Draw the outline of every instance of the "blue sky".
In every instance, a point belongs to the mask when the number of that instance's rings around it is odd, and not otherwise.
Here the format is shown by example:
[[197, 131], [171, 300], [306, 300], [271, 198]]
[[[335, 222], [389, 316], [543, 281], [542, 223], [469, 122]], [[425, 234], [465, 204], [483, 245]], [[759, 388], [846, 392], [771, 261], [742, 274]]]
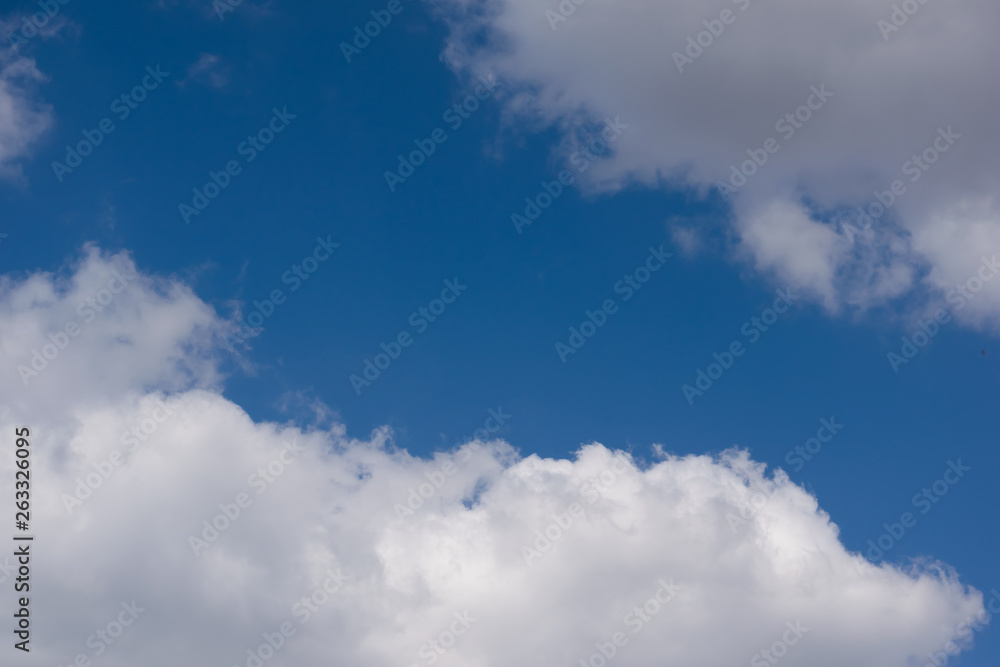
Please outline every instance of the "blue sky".
[[[474, 92], [487, 57], [471, 65], [442, 56], [457, 30], [434, 9], [412, 0], [348, 64], [340, 47], [381, 5], [366, 2], [241, 4], [219, 21], [207, 2], [141, 3], [111, 7], [73, 0], [59, 10], [68, 22], [55, 36], [34, 38], [21, 50], [46, 78], [28, 85], [32, 99], [51, 106], [52, 125], [14, 160], [22, 174], [0, 182], [4, 273], [17, 280], [38, 271], [71, 274], [88, 242], [108, 252], [128, 251], [142, 273], [176, 277], [232, 324], [279, 288], [286, 299], [237, 353], [216, 351], [225, 378], [223, 395], [259, 421], [292, 422], [304, 428], [337, 420], [357, 439], [388, 424], [399, 447], [424, 457], [466, 442], [495, 408], [511, 416], [497, 433], [525, 456], [571, 458], [581, 445], [596, 442], [651, 463], [655, 444], [676, 455], [717, 454], [735, 445], [816, 495], [849, 551], [863, 551], [907, 510], [917, 522], [883, 557], [894, 565], [929, 556], [954, 566], [964, 583], [986, 592], [1000, 587], [1000, 537], [989, 514], [1000, 457], [995, 448], [995, 394], [999, 355], [989, 313], [945, 323], [927, 346], [895, 373], [886, 358], [940, 300], [934, 263], [914, 261], [913, 287], [861, 304], [762, 259], [740, 219], [756, 214], [722, 199], [706, 180], [661, 168], [658, 178], [601, 156], [591, 166], [604, 180], [588, 180], [568, 158], [567, 136], [598, 136], [605, 118], [621, 117], [623, 146], [643, 146], [649, 122], [623, 99], [620, 112], [595, 102], [521, 113], [518, 96], [545, 86], [541, 64], [522, 80], [497, 70], [500, 86], [454, 130], [442, 114]], [[393, 192], [383, 174], [441, 127], [448, 138]], [[681, 390], [736, 340], [747, 349], [692, 405]], [[52, 165], [106, 117], [116, 126], [73, 172], [57, 178]], [[518, 230], [511, 218], [567, 169], [575, 179], [531, 225]], [[187, 224], [178, 209], [233, 159], [241, 171]], [[555, 347], [610, 298], [615, 310], [585, 345], [562, 361]], [[911, 500], [958, 460], [971, 469], [924, 515]], [[413, 341], [360, 393], [350, 380], [404, 331]], [[754, 341], [740, 329], [775, 302], [776, 289], [799, 295], [792, 307]], [[800, 471], [785, 456], [815, 436], [824, 418], [844, 426]], [[122, 119], [110, 104], [142, 82], [149, 66], [170, 74]], [[340, 245], [295, 291], [287, 273], [317, 249], [317, 237]], [[660, 247], [671, 255], [627, 301], [620, 282]], [[269, 123], [277, 109], [290, 119], [251, 162], [237, 147]], [[988, 665], [1000, 654], [1000, 638], [988, 628], [956, 665]], [[425, 330], [410, 317], [440, 296], [448, 281], [467, 286]], [[38, 9], [26, 1], [6, 6], [8, 17]], [[816, 134], [835, 134], [836, 126], [817, 126]], [[847, 207], [827, 207], [827, 222]], [[317, 419], [317, 404], [331, 412]]]

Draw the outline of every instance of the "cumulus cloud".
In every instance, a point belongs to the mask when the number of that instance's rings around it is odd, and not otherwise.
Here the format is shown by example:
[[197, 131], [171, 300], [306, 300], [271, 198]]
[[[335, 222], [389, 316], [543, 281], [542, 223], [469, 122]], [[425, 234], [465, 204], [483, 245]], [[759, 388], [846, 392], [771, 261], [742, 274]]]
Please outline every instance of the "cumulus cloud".
[[[905, 571], [846, 552], [829, 517], [808, 492], [736, 449], [718, 457], [661, 455], [654, 464], [641, 465], [626, 454], [591, 442], [568, 460], [523, 456], [505, 441], [476, 441], [421, 459], [395, 447], [389, 429], [356, 439], [339, 423], [326, 427], [257, 422], [221, 393], [215, 362], [222, 320], [180, 281], [139, 273], [127, 254], [88, 249], [64, 274], [35, 274], [5, 279], [0, 290], [0, 339], [6, 351], [0, 429], [31, 428], [34, 541], [32, 607], [38, 641], [26, 664], [68, 664], [80, 655], [107, 665], [244, 665], [277, 664], [432, 665], [526, 665], [576, 664], [613, 648], [621, 665], [744, 665], [764, 648], [791, 640], [782, 664], [910, 666], [959, 636], [958, 625], [983, 615], [983, 599], [944, 565], [933, 563]], [[118, 273], [127, 284], [27, 387], [18, 377], [17, 364], [101, 293]], [[0, 460], [0, 495], [12, 496], [12, 456]], [[3, 586], [4, 606], [12, 608], [11, 588]]]
[[[990, 0], [936, 0], [932, 3], [849, 0], [832, 4], [791, 0], [714, 0], [708, 3], [625, 0], [615, 3], [568, 0], [431, 0], [451, 29], [444, 57], [459, 72], [492, 72], [508, 81], [510, 111], [534, 122], [568, 128], [616, 115], [633, 126], [589, 174], [603, 190], [612, 182], [690, 189], [708, 197], [726, 183], [740, 252], [762, 272], [796, 284], [833, 312], [845, 306], [860, 310], [916, 295], [944, 301], [957, 282], [973, 276], [982, 258], [1000, 250], [1000, 215], [994, 195], [1000, 172], [1000, 136], [993, 125], [1000, 110], [1000, 89], [987, 85], [1000, 50], [995, 34], [1000, 7]], [[1000, 292], [994, 280], [972, 307], [955, 314], [968, 324], [996, 329], [1000, 323]], [[890, 206], [863, 229], [857, 209], [879, 204], [878, 195]], [[857, 249], [857, 229], [873, 246]], [[895, 195], [890, 188], [896, 180], [905, 188]]]
[[175, 280], [139, 274], [128, 253], [108, 254], [91, 245], [84, 248], [81, 255], [57, 273], [40, 272], [21, 277], [0, 276], [0, 344], [4, 353], [0, 358], [0, 402], [27, 419], [60, 410], [60, 406], [97, 405], [154, 386], [169, 390], [185, 388], [217, 386], [220, 378], [210, 353], [225, 329], [211, 309], [193, 294], [189, 287]]

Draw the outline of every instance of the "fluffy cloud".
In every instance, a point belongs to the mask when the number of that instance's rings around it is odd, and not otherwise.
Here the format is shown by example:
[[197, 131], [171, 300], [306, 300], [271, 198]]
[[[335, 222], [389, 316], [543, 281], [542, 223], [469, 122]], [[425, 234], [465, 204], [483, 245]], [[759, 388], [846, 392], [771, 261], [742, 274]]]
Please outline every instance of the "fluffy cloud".
[[219, 378], [209, 352], [225, 329], [212, 310], [186, 286], [174, 280], [140, 275], [128, 254], [103, 255], [95, 246], [87, 246], [78, 259], [57, 274], [36, 273], [19, 280], [8, 276], [0, 277], [0, 344], [5, 355], [0, 356], [0, 401], [27, 419], [61, 410], [61, 406], [96, 405], [154, 386], [169, 390], [217, 385]]
[[[491, 72], [509, 82], [511, 111], [536, 122], [576, 128], [618, 115], [632, 127], [614, 146], [614, 153], [589, 172], [598, 188], [630, 182], [692, 189], [706, 196], [755, 154], [761, 166], [749, 163], [730, 196], [741, 251], [762, 271], [798, 285], [832, 311], [846, 306], [863, 309], [914, 294], [940, 300], [975, 273], [982, 258], [1000, 250], [1000, 213], [994, 195], [1000, 172], [1000, 137], [994, 126], [1000, 110], [1000, 89], [985, 84], [1000, 53], [995, 33], [1000, 7], [990, 0], [800, 2], [796, 0], [714, 0], [708, 3], [625, 0], [613, 3], [582, 0], [431, 0], [452, 29], [444, 56], [457, 70], [474, 73]], [[995, 328], [1000, 324], [1000, 289], [994, 280], [973, 305], [954, 314], [971, 325]], [[878, 203], [876, 192], [890, 205], [863, 236], [868, 247], [860, 248], [848, 225], [858, 226], [858, 208]], [[898, 179], [906, 190], [894, 195], [890, 186]], [[773, 152], [762, 150], [770, 137]]]
[[[353, 439], [342, 424], [307, 427], [256, 422], [220, 393], [214, 359], [224, 324], [208, 306], [177, 280], [139, 274], [128, 256], [88, 248], [65, 275], [36, 274], [4, 281], [0, 293], [0, 341], [6, 350], [0, 432], [27, 425], [31, 430], [34, 533], [32, 609], [37, 641], [26, 664], [70, 664], [79, 654], [106, 665], [257, 665], [262, 644], [265, 664], [432, 665], [526, 665], [576, 664], [612, 647], [622, 665], [744, 664], [765, 648], [788, 640], [786, 665], [913, 665], [955, 637], [957, 626], [983, 613], [983, 597], [938, 563], [908, 571], [869, 563], [840, 545], [837, 528], [808, 492], [736, 450], [720, 456], [666, 457], [647, 467], [596, 443], [582, 447], [570, 461], [521, 456], [504, 441], [475, 441], [424, 460], [394, 447], [388, 430]], [[128, 283], [26, 387], [15, 367], [30, 349], [38, 348], [111, 283], [117, 271]], [[0, 460], [0, 496], [12, 496], [12, 456]], [[11, 587], [3, 586], [3, 605], [12, 608]]]

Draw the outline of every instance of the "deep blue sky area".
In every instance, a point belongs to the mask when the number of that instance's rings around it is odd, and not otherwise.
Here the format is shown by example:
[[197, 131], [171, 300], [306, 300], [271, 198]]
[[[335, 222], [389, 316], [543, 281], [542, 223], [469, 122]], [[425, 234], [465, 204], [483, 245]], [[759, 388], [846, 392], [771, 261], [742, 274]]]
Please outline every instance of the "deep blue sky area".
[[[592, 195], [571, 185], [520, 235], [510, 219], [567, 165], [555, 157], [556, 133], [512, 126], [503, 116], [504, 87], [453, 131], [441, 114], [475, 88], [441, 62], [446, 27], [413, 1], [349, 64], [338, 47], [375, 6], [366, 2], [286, 3], [266, 16], [240, 6], [222, 21], [204, 18], [210, 3], [192, 3], [161, 12], [142, 3], [105, 6], [76, 0], [62, 8], [80, 31], [32, 43], [29, 52], [48, 79], [38, 84], [40, 96], [54, 107], [56, 125], [23, 161], [24, 183], [0, 185], [5, 272], [55, 271], [90, 241], [109, 251], [128, 249], [142, 271], [179, 276], [225, 317], [245, 316], [277, 287], [288, 296], [242, 353], [253, 372], [228, 359], [225, 393], [258, 420], [310, 422], [312, 401], [323, 401], [358, 438], [385, 424], [395, 429], [397, 445], [424, 456], [467, 440], [495, 408], [511, 416], [498, 433], [526, 456], [565, 457], [592, 440], [652, 462], [655, 442], [675, 454], [719, 453], [735, 445], [814, 492], [852, 550], [863, 550], [905, 511], [916, 512], [917, 522], [883, 557], [895, 563], [930, 555], [956, 567], [964, 581], [986, 591], [1000, 586], [1000, 537], [986, 520], [995, 504], [996, 392], [1000, 355], [995, 340], [949, 323], [913, 361], [894, 374], [885, 357], [911, 325], [880, 314], [832, 314], [803, 299], [751, 344], [740, 328], [771, 305], [781, 286], [735, 258], [719, 223], [729, 214], [723, 202], [680, 191], [631, 187], [612, 195]], [[392, 193], [382, 173], [440, 126], [448, 139]], [[59, 183], [51, 164], [106, 116], [116, 129]], [[692, 406], [680, 390], [736, 340], [747, 350]], [[243, 170], [187, 225], [177, 207], [235, 158]], [[554, 347], [609, 298], [619, 309], [563, 364]], [[359, 396], [349, 379], [404, 330], [414, 340]], [[147, 65], [170, 73], [123, 121], [110, 110], [111, 101], [142, 81]], [[661, 246], [673, 256], [627, 302], [614, 286]], [[294, 293], [281, 276], [313, 252], [319, 236], [341, 245]], [[296, 117], [248, 164], [236, 147], [269, 122], [276, 107]], [[911, 501], [958, 460], [971, 469], [924, 515]], [[785, 458], [831, 417], [844, 428], [798, 471]], [[439, 296], [448, 279], [468, 288], [420, 334], [409, 316]], [[699, 253], [688, 254], [672, 241], [671, 225], [679, 221], [717, 229]], [[1000, 635], [992, 628], [959, 665], [987, 665], [1000, 651]], [[202, 54], [217, 54], [222, 86], [188, 74]]]

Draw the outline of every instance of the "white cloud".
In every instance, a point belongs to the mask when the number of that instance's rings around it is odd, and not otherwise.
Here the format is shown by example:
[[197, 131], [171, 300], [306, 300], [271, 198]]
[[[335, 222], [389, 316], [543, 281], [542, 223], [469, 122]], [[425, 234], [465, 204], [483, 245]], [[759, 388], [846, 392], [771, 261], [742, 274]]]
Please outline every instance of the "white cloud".
[[[120, 605], [134, 602], [143, 610], [99, 659], [102, 665], [241, 664], [286, 622], [295, 632], [268, 664], [425, 665], [431, 641], [454, 630], [463, 632], [434, 665], [577, 665], [622, 631], [621, 665], [743, 665], [797, 621], [808, 630], [782, 660], [785, 665], [905, 665], [942, 647], [961, 622], [982, 612], [982, 597], [947, 570], [928, 565], [910, 573], [872, 565], [842, 548], [837, 529], [808, 492], [735, 450], [715, 460], [708, 456], [670, 457], [641, 469], [624, 454], [591, 443], [569, 461], [520, 456], [505, 442], [473, 443], [424, 461], [394, 447], [388, 430], [354, 440], [339, 423], [326, 429], [257, 422], [218, 392], [212, 341], [225, 324], [177, 280], [140, 275], [27, 387], [20, 386], [14, 364], [54, 326], [73, 316], [77, 303], [107, 285], [111, 269], [135, 270], [126, 254], [108, 255], [91, 248], [65, 278], [40, 273], [4, 282], [0, 294], [0, 340], [6, 353], [0, 432], [31, 426], [34, 533], [32, 611], [38, 625], [29, 664], [67, 664], [81, 653], [92, 659], [103, 642], [95, 631], [133, 617]], [[680, 589], [641, 624], [633, 610], [672, 583]], [[0, 459], [0, 495], [12, 497], [12, 456]], [[94, 488], [79, 505], [65, 501], [87, 477]], [[764, 499], [745, 525], [735, 521], [747, 501]], [[314, 612], [295, 604], [315, 592]], [[222, 534], [206, 533], [203, 521], [217, 522]], [[416, 508], [411, 516], [397, 509], [410, 501]], [[194, 554], [190, 536], [206, 538]], [[419, 508], [410, 491], [427, 497]], [[11, 609], [9, 586], [0, 595]]]
[[838, 259], [843, 253], [845, 244], [831, 227], [812, 220], [805, 210], [791, 202], [774, 199], [766, 208], [751, 216], [743, 216], [739, 221], [741, 226], [740, 235], [743, 243], [755, 260], [758, 268], [773, 271], [786, 283], [804, 287], [820, 297], [830, 307], [836, 307], [836, 300], [833, 285]]
[[[444, 56], [458, 71], [495, 73], [514, 91], [509, 108], [527, 120], [559, 125], [618, 114], [633, 127], [614, 147], [614, 155], [589, 171], [595, 184], [639, 182], [652, 186], [691, 187], [705, 194], [771, 137], [781, 145], [735, 197], [735, 224], [750, 260], [773, 275], [796, 278], [831, 310], [847, 305], [861, 310], [916, 291], [943, 300], [938, 280], [922, 281], [921, 274], [965, 276], [976, 270], [982, 253], [999, 251], [1000, 212], [993, 197], [1000, 174], [1000, 136], [994, 128], [1000, 110], [1000, 89], [988, 85], [1000, 53], [995, 34], [1000, 8], [993, 0], [942, 0], [900, 3], [916, 13], [896, 16], [900, 30], [880, 29], [878, 20], [890, 20], [894, 3], [851, 0], [830, 4], [792, 0], [717, 0], [707, 3], [679, 3], [644, 0], [566, 2], [526, 0], [432, 0], [452, 28]], [[856, 219], [856, 207], [869, 205], [898, 178], [906, 188], [876, 225], [874, 248], [858, 252], [837, 223]], [[994, 296], [957, 315], [970, 325], [1000, 326], [1000, 297]], [[813, 89], [824, 87], [834, 94], [821, 105], [813, 97], [809, 121], [777, 124], [808, 102]], [[674, 54], [686, 52], [689, 37], [707, 44], [679, 73]], [[978, 202], [974, 221], [960, 213], [968, 202]], [[925, 150], [933, 164], [916, 164]], [[972, 236], [987, 244], [971, 251]], [[770, 211], [782, 214], [781, 220], [764, 220]], [[801, 251], [818, 264], [805, 267]], [[950, 226], [954, 235], [932, 231]]]
[[[34, 59], [18, 55], [6, 45], [0, 45], [0, 177], [19, 181], [22, 177], [22, 172], [17, 160], [29, 154], [30, 147], [52, 124], [52, 111], [51, 106], [35, 99], [34, 86], [45, 78], [37, 68]], [[13, 24], [0, 21], [0, 31], [4, 36], [14, 28]]]
[[178, 85], [183, 87], [188, 81], [195, 81], [212, 88], [220, 88], [228, 84], [230, 67], [224, 63], [220, 57], [214, 54], [202, 53], [197, 60], [188, 68], [186, 78], [178, 82]]
[[19, 280], [8, 276], [0, 277], [0, 369], [0, 402], [27, 419], [48, 414], [62, 406], [98, 404], [153, 386], [171, 390], [192, 386], [207, 387], [218, 385], [219, 377], [208, 353], [224, 329], [212, 310], [178, 281], [140, 275], [127, 253], [103, 254], [94, 246], [86, 246], [81, 257], [59, 274], [36, 273]]

